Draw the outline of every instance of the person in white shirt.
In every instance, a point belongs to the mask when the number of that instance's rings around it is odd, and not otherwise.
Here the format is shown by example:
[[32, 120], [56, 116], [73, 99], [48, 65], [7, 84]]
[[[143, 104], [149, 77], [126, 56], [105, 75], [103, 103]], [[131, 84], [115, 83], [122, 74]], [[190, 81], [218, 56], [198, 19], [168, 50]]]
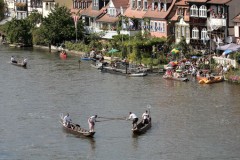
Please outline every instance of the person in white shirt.
[[89, 128], [89, 132], [94, 132], [94, 128], [96, 121], [97, 123], [96, 117], [97, 119], [97, 115], [93, 116], [91, 116], [88, 120]]
[[24, 58], [23, 63], [23, 65], [27, 65], [27, 58]]
[[129, 111], [129, 116], [128, 120], [132, 120], [132, 124], [133, 130], [137, 125], [137, 123], [138, 119], [136, 115], [134, 113], [130, 112]]
[[142, 120], [143, 118], [142, 123], [144, 124], [148, 124], [149, 120], [149, 115], [147, 109], [142, 115]]
[[71, 119], [69, 115], [69, 113], [66, 114], [68, 115], [65, 115], [63, 119], [63, 123], [66, 127], [70, 127], [70, 124], [72, 120]]
[[13, 63], [17, 63], [17, 62], [13, 56], [11, 56], [11, 62]]

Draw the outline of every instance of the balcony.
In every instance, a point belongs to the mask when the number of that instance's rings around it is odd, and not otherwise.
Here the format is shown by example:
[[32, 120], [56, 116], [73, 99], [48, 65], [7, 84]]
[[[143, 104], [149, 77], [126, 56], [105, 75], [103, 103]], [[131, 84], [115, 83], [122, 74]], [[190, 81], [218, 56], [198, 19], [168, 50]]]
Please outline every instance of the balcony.
[[226, 25], [226, 19], [224, 18], [209, 18], [208, 21], [210, 25], [211, 26], [215, 26], [219, 28], [224, 27], [226, 27], [227, 23]]
[[20, 2], [15, 4], [17, 12], [18, 11], [27, 11], [27, 4], [26, 3], [22, 3]]

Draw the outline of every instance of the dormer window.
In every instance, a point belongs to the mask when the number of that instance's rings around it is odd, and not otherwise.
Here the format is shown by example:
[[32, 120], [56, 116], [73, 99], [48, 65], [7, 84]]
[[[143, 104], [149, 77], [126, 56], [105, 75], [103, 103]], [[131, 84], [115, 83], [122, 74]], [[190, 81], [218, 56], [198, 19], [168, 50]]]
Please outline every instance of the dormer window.
[[147, 10], [148, 8], [148, 4], [147, 0], [144, 0], [143, 5], [144, 10]]
[[161, 9], [161, 2], [158, 2], [158, 11], [162, 10]]
[[108, 8], [108, 14], [113, 17], [116, 16], [116, 9], [114, 8]]
[[182, 8], [178, 8], [177, 13], [177, 15], [182, 15]]
[[93, 0], [93, 6], [96, 6], [94, 7], [98, 6], [98, 0]]
[[198, 17], [198, 7], [196, 5], [192, 5], [190, 9], [190, 16], [193, 17]]
[[142, 8], [142, 4], [141, 0], [138, 0], [137, 3], [137, 8], [140, 9]]
[[199, 9], [199, 17], [207, 17], [207, 7], [204, 5], [202, 5]]
[[167, 9], [167, 3], [164, 3], [164, 10], [166, 13]]

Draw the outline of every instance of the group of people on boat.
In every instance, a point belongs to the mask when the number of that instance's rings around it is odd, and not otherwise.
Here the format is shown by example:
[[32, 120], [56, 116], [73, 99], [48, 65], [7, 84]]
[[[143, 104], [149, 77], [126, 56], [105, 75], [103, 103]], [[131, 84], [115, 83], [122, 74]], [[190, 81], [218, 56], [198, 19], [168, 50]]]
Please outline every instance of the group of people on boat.
[[[97, 123], [96, 117], [97, 119], [97, 115], [95, 115], [88, 118], [89, 129], [89, 132], [94, 132], [94, 128], [96, 121]], [[70, 124], [72, 124], [72, 121], [68, 112], [63, 118], [63, 125], [66, 127], [71, 128], [74, 127]]]
[[[137, 127], [138, 117], [136, 116], [137, 115], [131, 112], [129, 112], [129, 118], [128, 116], [127, 120], [132, 120], [132, 127], [133, 129]], [[142, 122], [140, 123], [144, 124], [144, 125], [149, 123], [150, 116], [148, 111], [146, 110], [142, 115]]]
[[[95, 125], [95, 123], [100, 121], [97, 121], [98, 115], [93, 115], [88, 118], [89, 132], [96, 132], [94, 131]], [[129, 118], [128, 116], [127, 120], [132, 120], [132, 125], [133, 129], [137, 127], [137, 123], [139, 119], [138, 118], [135, 113], [129, 112]], [[72, 118], [71, 120], [70, 116], [68, 112], [63, 118], [63, 125], [66, 127], [71, 128], [75, 126], [72, 126]], [[142, 115], [142, 121], [141, 123], [145, 125], [149, 123], [150, 117], [150, 115], [147, 109]]]
[[[11, 62], [12, 63], [16, 63], [17, 65], [18, 62], [14, 56], [11, 56], [11, 60], [10, 58]], [[24, 58], [22, 62], [22, 65], [27, 65], [27, 58]]]

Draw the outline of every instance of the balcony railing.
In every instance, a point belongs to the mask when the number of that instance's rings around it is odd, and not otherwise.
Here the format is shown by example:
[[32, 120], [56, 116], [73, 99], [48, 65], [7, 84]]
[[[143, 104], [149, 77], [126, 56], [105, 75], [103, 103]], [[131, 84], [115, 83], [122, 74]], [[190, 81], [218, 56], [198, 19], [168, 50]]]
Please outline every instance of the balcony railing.
[[212, 25], [218, 26], [219, 28], [222, 27], [226, 27], [226, 19], [224, 18], [209, 18], [209, 23]]

